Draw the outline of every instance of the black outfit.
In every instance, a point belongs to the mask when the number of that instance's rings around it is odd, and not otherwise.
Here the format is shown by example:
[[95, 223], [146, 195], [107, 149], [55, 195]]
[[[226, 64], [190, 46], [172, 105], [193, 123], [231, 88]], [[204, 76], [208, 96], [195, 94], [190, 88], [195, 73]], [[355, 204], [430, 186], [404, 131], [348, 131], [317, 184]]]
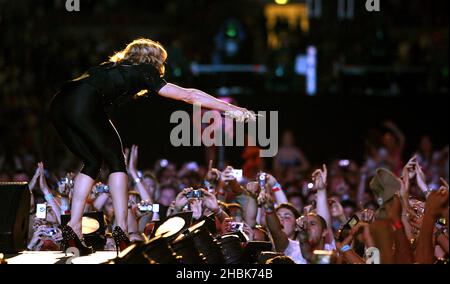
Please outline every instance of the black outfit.
[[107, 115], [107, 109], [112, 106], [122, 104], [131, 99], [134, 95], [142, 90], [147, 90], [149, 94], [156, 94], [166, 83], [155, 67], [149, 64], [140, 64], [134, 65], [127, 62], [121, 63], [105, 63], [90, 69], [80, 77], [65, 83], [53, 99], [50, 106], [50, 115], [52, 122], [63, 141], [70, 150], [83, 161], [84, 165], [81, 172], [96, 179], [103, 161], [108, 165], [110, 172], [126, 172], [126, 169], [121, 139], [117, 131]]

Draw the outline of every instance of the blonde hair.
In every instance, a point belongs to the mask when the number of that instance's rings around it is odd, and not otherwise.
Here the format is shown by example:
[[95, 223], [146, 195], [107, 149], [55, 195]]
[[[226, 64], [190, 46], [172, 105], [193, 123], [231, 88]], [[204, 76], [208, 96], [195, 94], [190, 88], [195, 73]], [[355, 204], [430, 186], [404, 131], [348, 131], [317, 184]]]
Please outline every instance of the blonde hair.
[[160, 75], [164, 75], [165, 70], [164, 63], [167, 58], [167, 52], [161, 44], [152, 40], [143, 38], [140, 38], [133, 41], [126, 46], [126, 48], [121, 51], [117, 52], [112, 56], [109, 59], [110, 62], [119, 63], [123, 61], [129, 61], [134, 64], [138, 64], [142, 63], [151, 64], [159, 71]]

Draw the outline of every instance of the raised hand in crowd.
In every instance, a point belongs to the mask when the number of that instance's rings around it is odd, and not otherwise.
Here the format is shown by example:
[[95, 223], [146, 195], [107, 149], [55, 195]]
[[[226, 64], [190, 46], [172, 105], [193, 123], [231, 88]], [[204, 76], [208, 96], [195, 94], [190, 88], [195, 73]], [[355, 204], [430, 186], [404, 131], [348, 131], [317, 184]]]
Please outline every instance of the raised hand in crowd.
[[361, 221], [369, 224], [372, 223], [375, 217], [375, 212], [371, 209], [365, 209], [356, 213], [359, 218]]
[[403, 202], [407, 201], [410, 195], [410, 185], [411, 181], [415, 178], [416, 174], [416, 167], [418, 167], [417, 158], [416, 156], [413, 156], [406, 164], [403, 168], [402, 173], [402, 179], [403, 185], [400, 192], [400, 196]]
[[41, 225], [36, 228], [30, 241], [27, 247], [29, 250], [33, 250], [37, 251], [42, 250], [44, 245], [46, 241], [51, 241], [50, 247], [44, 249], [58, 249], [58, 247], [63, 238], [62, 237], [62, 233], [60, 229], [51, 227], [47, 225]]
[[314, 188], [318, 191], [326, 190], [327, 184], [327, 168], [325, 164], [322, 165], [323, 168], [321, 169], [317, 169], [313, 172], [312, 177], [314, 184]]
[[369, 224], [364, 222], [358, 222], [354, 227], [350, 229], [349, 233], [346, 237], [342, 242], [337, 242], [336, 247], [345, 262], [351, 264], [362, 264], [366, 263], [363, 258], [360, 257], [355, 251], [353, 247], [353, 243], [354, 239], [358, 237], [364, 243], [366, 248], [371, 248], [375, 247], [373, 239], [370, 233]]
[[141, 217], [151, 215], [149, 216], [153, 215], [153, 211], [151, 210], [140, 210], [140, 208], [147, 208], [153, 205], [152, 201], [150, 200], [141, 200], [138, 202], [132, 202], [134, 201], [129, 202], [130, 207], [131, 205], [131, 210], [134, 214], [136, 219], [139, 220]]
[[307, 214], [302, 216], [296, 219], [296, 231], [298, 232], [297, 237], [297, 239], [299, 242], [300, 247], [302, 255], [307, 261], [311, 262], [312, 258], [313, 250], [309, 240], [310, 240], [309, 227]]
[[418, 187], [419, 187], [426, 197], [430, 192], [426, 181], [426, 177], [420, 165], [418, 164], [416, 164], [415, 171], [416, 182]]
[[327, 238], [327, 243], [331, 243], [333, 239], [332, 222], [331, 216], [328, 204], [327, 191], [327, 184], [328, 172], [327, 168], [325, 164], [323, 164], [322, 169], [318, 169], [314, 171], [312, 175], [312, 179], [314, 184], [314, 188], [317, 190], [316, 197], [316, 210], [317, 214], [321, 216], [326, 222], [328, 235]]
[[41, 168], [38, 163], [38, 166], [37, 166], [34, 174], [32, 178], [28, 184], [29, 190], [32, 191], [35, 187], [37, 183], [40, 176]]
[[212, 212], [215, 213], [217, 213], [220, 209], [217, 198], [216, 198], [214, 194], [209, 192], [206, 190], [202, 188], [203, 189], [199, 189], [202, 191], [202, 195], [203, 205]]
[[225, 218], [229, 218], [226, 212], [224, 212], [220, 206], [216, 197], [213, 193], [211, 193], [204, 189], [200, 189], [202, 192], [202, 196], [203, 206], [211, 212], [213, 213], [220, 223], [222, 223]]
[[258, 182], [254, 181], [253, 181], [246, 183], [246, 190], [249, 195], [256, 199], [258, 198], [260, 191], [261, 190]]
[[257, 199], [259, 195], [260, 191], [260, 187], [258, 183], [258, 182], [251, 181], [246, 184], [246, 190], [245, 188], [246, 196], [246, 201], [244, 213], [244, 219], [246, 223], [253, 227], [257, 224], [258, 206]]
[[138, 146], [136, 145], [132, 145], [131, 149], [129, 152], [129, 156], [130, 156], [128, 164], [128, 172], [132, 179], [132, 184], [133, 184], [143, 200], [149, 200], [153, 203], [153, 192], [151, 192], [151, 189], [145, 187], [142, 182], [142, 178], [138, 175], [137, 162], [138, 164]]
[[282, 189], [280, 184], [274, 176], [270, 174], [265, 174], [266, 178], [266, 191], [271, 192], [273, 196], [275, 203], [276, 204], [280, 204], [289, 202], [285, 194]]
[[61, 210], [60, 206], [56, 201], [48, 185], [46, 180], [45, 173], [44, 164], [41, 162], [38, 163], [39, 173], [39, 186], [41, 190], [44, 195], [45, 199], [48, 203], [56, 216], [57, 220], [60, 225], [61, 222]]
[[225, 183], [225, 188], [229, 188], [234, 194], [239, 195], [243, 193], [244, 192], [244, 188], [242, 188], [233, 173], [233, 169], [234, 170], [232, 166], [227, 166], [223, 171], [220, 176], [221, 180]]
[[42, 238], [46, 231], [48, 227], [45, 225], [40, 225], [35, 229], [32, 237], [28, 244], [27, 248], [30, 250], [40, 250], [40, 246], [42, 245]]
[[[220, 182], [221, 184], [222, 183], [221, 174], [221, 173], [218, 169], [214, 168], [213, 167], [213, 161], [211, 160], [209, 161], [208, 170], [205, 176], [205, 181], [207, 184], [208, 190], [214, 190], [214, 193], [217, 193], [217, 188]], [[223, 187], [223, 184], [220, 186]]]
[[430, 192], [427, 197], [423, 219], [421, 228], [417, 242], [415, 258], [415, 262], [422, 264], [430, 264], [434, 262], [434, 255], [433, 234], [436, 222], [440, 217], [445, 218], [447, 225], [448, 221], [449, 191], [446, 181], [439, 190]]
[[203, 203], [202, 199], [195, 198], [191, 198], [190, 200], [189, 198], [189, 206], [193, 214], [192, 217], [195, 220], [197, 220], [201, 218], [203, 214]]
[[188, 203], [188, 199], [187, 197], [188, 193], [192, 191], [194, 189], [192, 188], [186, 188], [177, 194], [177, 195], [173, 203], [173, 213], [177, 213], [183, 211], [183, 209]]

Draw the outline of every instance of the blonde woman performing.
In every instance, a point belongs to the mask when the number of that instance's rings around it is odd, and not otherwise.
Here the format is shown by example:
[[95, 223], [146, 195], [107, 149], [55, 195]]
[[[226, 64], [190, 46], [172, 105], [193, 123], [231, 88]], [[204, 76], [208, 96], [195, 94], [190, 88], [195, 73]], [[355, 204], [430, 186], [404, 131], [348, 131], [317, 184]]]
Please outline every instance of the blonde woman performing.
[[127, 204], [128, 198], [127, 188], [128, 178], [120, 136], [113, 125], [104, 109], [109, 106], [123, 102], [138, 94], [146, 93], [151, 96], [158, 95], [176, 100], [184, 101], [190, 104], [199, 104], [203, 107], [221, 111], [237, 120], [244, 121], [248, 119], [254, 120], [255, 116], [245, 108], [241, 108], [217, 99], [197, 89], [187, 89], [164, 81], [164, 64], [168, 54], [161, 44], [148, 39], [137, 39], [127, 45], [125, 49], [113, 55], [108, 62], [92, 68], [78, 78], [63, 84], [61, 89], [52, 100], [50, 108], [50, 117], [59, 135], [65, 144], [83, 163], [83, 167], [75, 179], [74, 189], [71, 207], [71, 218], [67, 225], [62, 228], [65, 248], [75, 247], [79, 250], [81, 255], [92, 253], [92, 249], [85, 246], [82, 241], [81, 222], [86, 201], [98, 175], [102, 162], [106, 163], [110, 170], [108, 182], [113, 200], [116, 224], [113, 230], [113, 235], [117, 247], [122, 250], [128, 246], [130, 242], [127, 236]]

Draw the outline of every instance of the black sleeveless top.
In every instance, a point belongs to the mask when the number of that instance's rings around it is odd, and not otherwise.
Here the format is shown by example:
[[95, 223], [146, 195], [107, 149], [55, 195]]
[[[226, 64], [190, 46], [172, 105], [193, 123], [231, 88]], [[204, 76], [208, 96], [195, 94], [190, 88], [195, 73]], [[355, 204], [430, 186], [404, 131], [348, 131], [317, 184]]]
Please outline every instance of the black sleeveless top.
[[70, 86], [74, 84], [85, 83], [94, 87], [102, 97], [102, 102], [104, 106], [117, 105], [121, 105], [133, 98], [133, 96], [143, 90], [148, 90], [147, 95], [152, 94], [157, 94], [160, 89], [167, 84], [167, 83], [154, 66], [150, 64], [132, 64], [128, 62], [115, 63], [111, 62], [107, 62], [91, 68], [79, 77], [63, 84], [63, 88]]

